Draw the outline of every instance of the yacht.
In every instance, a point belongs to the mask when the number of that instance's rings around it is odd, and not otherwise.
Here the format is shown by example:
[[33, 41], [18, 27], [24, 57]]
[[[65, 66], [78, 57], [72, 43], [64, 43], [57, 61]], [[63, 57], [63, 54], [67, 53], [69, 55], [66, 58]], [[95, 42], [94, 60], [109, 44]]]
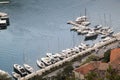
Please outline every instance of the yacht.
[[84, 26], [89, 26], [91, 23], [87, 21], [83, 22], [80, 24]]
[[107, 37], [101, 40], [104, 42], [109, 40], [113, 37]]
[[1, 12], [0, 13], [0, 29], [6, 29], [7, 27], [8, 25], [9, 27], [9, 19], [8, 14]]
[[75, 22], [79, 23], [80, 25], [82, 21], [83, 22], [87, 20], [87, 17], [85, 16], [81, 16], [77, 18], [76, 18]]
[[58, 61], [60, 61], [60, 59], [58, 55], [50, 53], [46, 53], [46, 56], [50, 58], [52, 63], [54, 63]]
[[15, 72], [12, 72], [12, 74], [13, 78], [17, 79], [21, 78], [21, 75]]
[[46, 53], [47, 58], [48, 57], [52, 57], [53, 54], [51, 53]]
[[78, 27], [74, 26], [69, 30], [73, 31], [72, 30], [76, 31], [80, 28]]
[[102, 25], [96, 25], [95, 27], [94, 25], [94, 30], [100, 30], [102, 27]]
[[91, 38], [96, 37], [99, 35], [94, 31], [89, 31], [88, 34], [85, 35], [86, 40], [87, 39], [91, 39], [89, 38], [93, 39]]
[[30, 73], [34, 72], [33, 68], [29, 65], [27, 64], [23, 64], [24, 67], [27, 72]]
[[45, 58], [41, 58], [41, 61], [45, 63], [46, 66], [48, 66], [52, 64], [51, 59], [48, 57], [43, 57]]
[[25, 67], [20, 66], [22, 65], [14, 64], [14, 66], [13, 66], [15, 71], [21, 75], [22, 76], [26, 76], [27, 74], [27, 73], [24, 68]]
[[64, 56], [60, 55], [62, 54], [56, 53], [55, 56], [59, 57], [60, 60], [63, 60], [64, 58]]
[[46, 67], [44, 63], [40, 60], [36, 60], [38, 61], [36, 62], [39, 68], [40, 67], [41, 68], [45, 68]]

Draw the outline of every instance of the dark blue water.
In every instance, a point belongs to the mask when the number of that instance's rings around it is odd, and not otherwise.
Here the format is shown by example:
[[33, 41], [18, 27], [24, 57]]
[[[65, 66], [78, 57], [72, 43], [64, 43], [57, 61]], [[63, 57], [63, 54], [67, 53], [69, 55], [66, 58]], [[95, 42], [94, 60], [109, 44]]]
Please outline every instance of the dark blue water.
[[[45, 56], [46, 52], [50, 52], [54, 53], [59, 52], [64, 49], [73, 47], [73, 46], [77, 45], [81, 42], [83, 42], [84, 38], [83, 36], [79, 36], [75, 33], [70, 31], [71, 26], [66, 24], [66, 22], [70, 20], [74, 20], [77, 17], [85, 14], [85, 7], [87, 10], [87, 15], [89, 16], [90, 20], [93, 24], [93, 25], [97, 24], [101, 24], [105, 25], [112, 26], [112, 27], [116, 33], [120, 30], [119, 28], [120, 22], [120, 16], [119, 18], [120, 11], [119, 6], [120, 8], [120, 1], [118, 0], [11, 0], [11, 4], [3, 4], [5, 5], [0, 4], [0, 11], [8, 13], [10, 17], [10, 25], [7, 30], [0, 31], [0, 69], [2, 69], [11, 73], [13, 69], [13, 64], [15, 63], [20, 64], [27, 63], [34, 67], [36, 70], [37, 68], [36, 63], [36, 59], [40, 58], [44, 56]], [[93, 43], [98, 41], [87, 41], [87, 43]], [[111, 16], [111, 21], [110, 18], [110, 14]]]

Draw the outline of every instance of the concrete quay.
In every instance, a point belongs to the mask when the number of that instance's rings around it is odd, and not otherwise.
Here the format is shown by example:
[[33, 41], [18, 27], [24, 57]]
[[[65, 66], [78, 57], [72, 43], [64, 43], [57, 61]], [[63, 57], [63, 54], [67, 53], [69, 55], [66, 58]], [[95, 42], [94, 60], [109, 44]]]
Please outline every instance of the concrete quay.
[[97, 49], [103, 48], [103, 47], [115, 42], [119, 42], [120, 40], [120, 32], [118, 33], [113, 35], [113, 38], [112, 38], [108, 40], [103, 42], [104, 41], [102, 41], [98, 43], [97, 44], [97, 45], [89, 48], [83, 51], [71, 56], [60, 61], [55, 63], [56, 64], [53, 64], [44, 68], [34, 72], [26, 76], [19, 79], [17, 80], [27, 80], [35, 76], [36, 75], [41, 75], [45, 72], [48, 71], [53, 68], [61, 65], [66, 62], [68, 62], [72, 60], [77, 57], [92, 51], [95, 51]]

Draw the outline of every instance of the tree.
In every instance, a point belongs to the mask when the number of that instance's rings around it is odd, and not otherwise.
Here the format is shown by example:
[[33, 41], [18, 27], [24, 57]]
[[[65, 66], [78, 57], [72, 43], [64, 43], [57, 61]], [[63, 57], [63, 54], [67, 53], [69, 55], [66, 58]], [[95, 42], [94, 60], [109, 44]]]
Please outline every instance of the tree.
[[109, 62], [110, 60], [110, 51], [112, 50], [109, 50], [104, 53], [104, 57], [103, 62]]
[[95, 80], [97, 78], [97, 74], [94, 72], [89, 72], [85, 77], [86, 80]]
[[112, 69], [112, 67], [110, 65], [109, 68], [107, 70], [106, 75], [106, 79], [111, 80], [120, 80], [120, 75], [118, 75], [118, 73], [116, 69]]

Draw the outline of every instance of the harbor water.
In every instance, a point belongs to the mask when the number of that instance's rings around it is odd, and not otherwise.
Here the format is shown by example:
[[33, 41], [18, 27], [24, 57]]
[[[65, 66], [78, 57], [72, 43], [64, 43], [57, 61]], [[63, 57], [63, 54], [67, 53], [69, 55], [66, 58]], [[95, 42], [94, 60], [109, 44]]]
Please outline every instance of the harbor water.
[[95, 43], [99, 41], [99, 36], [97, 40], [86, 41], [86, 42], [84, 40], [84, 36], [77, 35], [76, 31], [75, 33], [70, 31], [71, 25], [65, 24], [70, 20], [74, 20], [79, 16], [85, 15], [85, 7], [86, 9], [86, 14], [89, 18], [90, 22], [92, 23], [91, 27], [94, 25], [101, 24], [105, 26], [110, 26], [115, 32], [115, 33], [120, 31], [119, 24], [120, 26], [120, 16], [119, 18], [120, 11], [119, 9], [120, 5], [120, 1], [116, 0], [65, 0], [16, 0], [11, 0], [10, 4], [0, 4], [0, 11], [3, 12], [7, 12], [10, 17], [10, 25], [7, 30], [1, 30], [0, 33], [0, 69], [4, 70], [10, 73], [13, 71], [13, 64], [17, 63], [18, 64], [23, 65], [21, 64], [26, 63], [32, 66], [36, 71], [38, 68], [36, 62], [37, 59], [45, 56], [47, 52], [55, 53], [59, 52], [64, 49], [73, 47], [81, 43], [81, 42], [91, 44]]

